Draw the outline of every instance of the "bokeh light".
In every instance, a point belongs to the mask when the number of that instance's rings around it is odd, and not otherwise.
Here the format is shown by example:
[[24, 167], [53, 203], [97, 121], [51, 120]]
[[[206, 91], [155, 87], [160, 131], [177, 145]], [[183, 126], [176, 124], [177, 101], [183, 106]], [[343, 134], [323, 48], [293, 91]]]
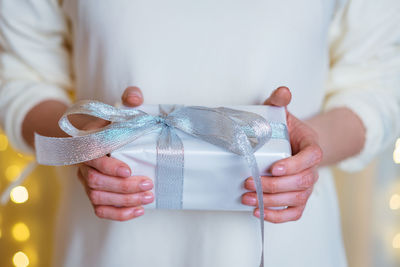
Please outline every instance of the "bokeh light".
[[16, 179], [19, 174], [20, 174], [21, 170], [20, 166], [16, 165], [11, 165], [7, 167], [5, 171], [5, 177], [6, 177], [8, 181], [12, 181]]
[[396, 141], [395, 148], [397, 148], [395, 149], [400, 148], [400, 139], [399, 137]]
[[395, 210], [400, 209], [400, 195], [396, 194], [393, 194], [391, 197], [389, 205], [390, 205], [390, 209]]
[[20, 241], [24, 241], [28, 240], [30, 236], [30, 232], [29, 229], [25, 223], [19, 222], [14, 225], [12, 229], [12, 234], [15, 240]]
[[399, 147], [395, 149], [393, 153], [393, 160], [396, 164], [400, 164], [400, 147]]
[[29, 265], [29, 259], [27, 255], [21, 251], [15, 253], [13, 257], [13, 264], [17, 267], [25, 267]]
[[[28, 256], [29, 260], [29, 264], [32, 266], [36, 266], [41, 267], [42, 265], [43, 264], [38, 264], [38, 255], [36, 249], [31, 245], [27, 245], [29, 246], [24, 246], [23, 250], [26, 255]], [[49, 264], [43, 265], [46, 266], [50, 266], [50, 262]]]
[[15, 203], [23, 203], [27, 201], [29, 197], [29, 195], [27, 189], [23, 186], [17, 186], [11, 190], [10, 195], [11, 200]]
[[400, 233], [398, 233], [398, 235], [397, 233], [393, 239], [392, 244], [393, 248], [400, 249]]
[[5, 151], [7, 149], [8, 145], [8, 140], [6, 136], [7, 135], [1, 134], [0, 135], [0, 151]]
[[0, 227], [0, 240], [2, 236], [2, 229]]

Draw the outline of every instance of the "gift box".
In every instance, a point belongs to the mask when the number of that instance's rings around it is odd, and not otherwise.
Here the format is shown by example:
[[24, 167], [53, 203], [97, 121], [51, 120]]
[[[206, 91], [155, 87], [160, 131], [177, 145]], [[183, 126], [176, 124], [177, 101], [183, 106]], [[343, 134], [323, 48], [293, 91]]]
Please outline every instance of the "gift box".
[[[244, 158], [220, 147], [189, 135], [182, 131], [174, 130], [182, 142], [184, 149], [184, 155], [182, 209], [193, 210], [210, 210], [250, 211], [255, 208], [241, 204], [241, 195], [247, 191], [244, 187], [244, 182], [247, 177], [251, 176], [251, 172]], [[261, 175], [268, 175], [268, 168], [276, 161], [291, 156], [291, 146], [286, 136], [273, 131], [286, 131], [286, 117], [284, 108], [261, 105], [251, 106], [231, 106], [227, 108], [246, 111], [258, 114], [265, 118], [272, 125], [279, 125], [279, 127], [272, 127], [272, 137], [260, 148], [254, 153]], [[161, 129], [156, 129], [138, 138], [134, 141], [112, 152], [111, 156], [124, 162], [131, 168], [133, 175], [143, 175], [155, 180], [156, 176], [157, 152], [157, 142]], [[159, 115], [159, 105], [141, 105], [140, 110], [152, 115]], [[147, 208], [156, 208], [156, 200], [152, 203], [145, 206]], [[156, 188], [153, 188], [153, 193], [157, 196], [155, 192]]]
[[[36, 159], [39, 164], [50, 165], [70, 165], [88, 161], [110, 154], [115, 158], [127, 163], [135, 175], [145, 175], [154, 180], [155, 185], [154, 192], [156, 201], [148, 205], [149, 208], [203, 210], [251, 211], [254, 207], [241, 204], [241, 195], [245, 193], [244, 180], [251, 175], [254, 177], [258, 199], [262, 199], [260, 175], [268, 175], [269, 167], [276, 161], [290, 156], [291, 152], [284, 108], [268, 106], [238, 106], [214, 108], [195, 106], [186, 107], [175, 105], [142, 105], [138, 109], [115, 107], [94, 100], [82, 100], [69, 107], [60, 120], [59, 125], [62, 130], [71, 136], [66, 138], [48, 137], [35, 134]], [[94, 130], [81, 130], [74, 127], [67, 117], [74, 114], [84, 114], [110, 121], [109, 125]], [[263, 202], [260, 202], [260, 234], [262, 247], [261, 254], [264, 250], [264, 233]], [[261, 255], [260, 266], [265, 266]]]

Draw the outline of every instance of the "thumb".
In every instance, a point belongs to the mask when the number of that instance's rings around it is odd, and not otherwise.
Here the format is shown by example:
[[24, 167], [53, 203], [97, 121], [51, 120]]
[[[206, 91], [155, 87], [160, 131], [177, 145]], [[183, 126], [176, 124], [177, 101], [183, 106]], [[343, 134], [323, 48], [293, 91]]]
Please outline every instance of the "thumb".
[[281, 86], [274, 90], [269, 97], [269, 98], [264, 101], [264, 105], [281, 106], [286, 106], [290, 103], [291, 99], [291, 95], [292, 96], [290, 91], [289, 88], [285, 87], [286, 86]]
[[138, 87], [134, 86], [131, 86], [126, 88], [121, 98], [123, 105], [130, 107], [134, 107], [139, 106], [143, 103], [143, 95], [141, 91]]

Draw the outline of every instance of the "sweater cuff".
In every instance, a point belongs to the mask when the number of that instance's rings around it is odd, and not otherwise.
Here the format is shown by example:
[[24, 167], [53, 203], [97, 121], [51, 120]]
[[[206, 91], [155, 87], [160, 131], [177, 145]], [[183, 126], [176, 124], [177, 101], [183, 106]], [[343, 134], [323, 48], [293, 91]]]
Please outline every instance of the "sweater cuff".
[[25, 86], [26, 87], [22, 94], [12, 102], [12, 104], [8, 106], [7, 115], [4, 121], [4, 130], [9, 139], [11, 146], [16, 150], [22, 153], [33, 155], [35, 150], [26, 143], [22, 135], [22, 125], [26, 115], [32, 108], [42, 102], [49, 100], [57, 100], [69, 105], [71, 102], [65, 90], [56, 86], [43, 83], [36, 83]]
[[[364, 99], [360, 99], [360, 95], [337, 94], [330, 97], [327, 101], [324, 107], [325, 111], [337, 108], [344, 107], [349, 109], [360, 118], [365, 128], [365, 142], [361, 151], [357, 154], [341, 161], [337, 165], [338, 168], [344, 171], [351, 172], [361, 171], [366, 165], [372, 161], [374, 157], [380, 149], [380, 145], [382, 142], [384, 132], [382, 122], [378, 113], [373, 107], [373, 103], [369, 103]], [[343, 129], [346, 131], [352, 131], [352, 129]]]

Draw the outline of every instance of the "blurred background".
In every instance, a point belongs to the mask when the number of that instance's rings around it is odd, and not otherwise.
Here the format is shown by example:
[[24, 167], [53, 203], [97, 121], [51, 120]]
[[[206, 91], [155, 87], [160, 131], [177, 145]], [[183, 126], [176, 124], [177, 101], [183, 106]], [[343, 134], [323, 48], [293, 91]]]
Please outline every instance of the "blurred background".
[[[343, 237], [350, 267], [391, 267], [400, 266], [400, 138], [392, 146], [361, 172], [353, 174], [345, 173], [338, 170], [334, 170], [342, 216]], [[53, 168], [40, 166], [32, 172], [22, 186], [14, 187], [10, 193], [11, 200], [5, 205], [0, 205], [0, 267], [12, 266], [21, 267], [46, 267], [50, 266], [53, 243], [52, 236], [58, 200], [57, 196], [60, 190]], [[0, 192], [4, 191], [9, 184], [16, 179], [21, 172], [34, 159], [15, 152], [8, 143], [7, 137], [0, 131]]]

